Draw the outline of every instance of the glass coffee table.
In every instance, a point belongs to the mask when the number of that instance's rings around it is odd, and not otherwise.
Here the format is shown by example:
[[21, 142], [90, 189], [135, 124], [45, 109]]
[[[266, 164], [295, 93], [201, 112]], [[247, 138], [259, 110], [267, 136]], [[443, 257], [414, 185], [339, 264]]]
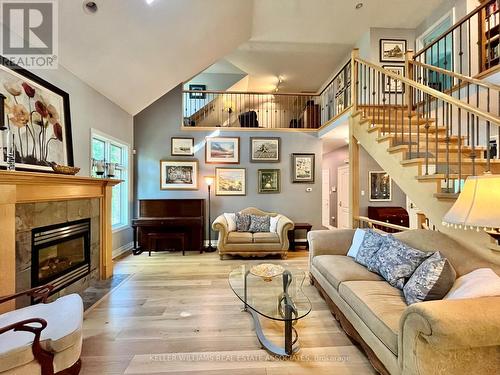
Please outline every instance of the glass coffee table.
[[[242, 265], [229, 272], [229, 284], [236, 295], [243, 303], [245, 311], [251, 314], [253, 318], [257, 337], [264, 348], [271, 353], [282, 356], [290, 356], [300, 349], [298, 342], [298, 334], [294, 326], [298, 320], [303, 318], [310, 312], [312, 307], [310, 302], [301, 289], [306, 276], [304, 271], [296, 269], [283, 265], [284, 271], [277, 276], [269, 277], [256, 276], [251, 271], [254, 265]], [[267, 339], [263, 332], [260, 321], [260, 315], [264, 318], [284, 322], [284, 347], [280, 347]]]

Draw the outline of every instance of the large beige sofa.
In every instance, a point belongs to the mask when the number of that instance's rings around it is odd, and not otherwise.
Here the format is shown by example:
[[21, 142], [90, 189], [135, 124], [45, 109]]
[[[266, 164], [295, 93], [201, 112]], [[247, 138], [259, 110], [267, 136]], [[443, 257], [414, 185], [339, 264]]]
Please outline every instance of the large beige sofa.
[[[212, 228], [219, 233], [217, 249], [222, 260], [225, 254], [230, 255], [237, 255], [251, 257], [257, 257], [269, 255], [280, 255], [284, 260], [287, 256], [289, 246], [288, 231], [294, 228], [293, 221], [282, 215], [278, 223], [276, 234], [270, 232], [258, 233], [229, 231], [227, 221], [224, 215], [220, 215], [212, 224]], [[275, 217], [278, 213], [266, 212], [254, 207], [250, 207], [240, 211], [239, 213], [257, 215], [262, 216], [266, 215]]]
[[[500, 374], [500, 297], [486, 297], [473, 299], [428, 301], [407, 306], [401, 290], [391, 286], [378, 275], [369, 271], [346, 255], [351, 244], [354, 230], [311, 231], [308, 236], [310, 247], [310, 268], [311, 280], [326, 300], [334, 315], [348, 334], [361, 344], [375, 368], [382, 374], [468, 374]], [[447, 236], [439, 232], [424, 230], [413, 230], [395, 234], [397, 238], [413, 247], [426, 251], [439, 251], [448, 258], [455, 269], [458, 277], [478, 268], [487, 267], [500, 274], [500, 267], [475, 255]]]

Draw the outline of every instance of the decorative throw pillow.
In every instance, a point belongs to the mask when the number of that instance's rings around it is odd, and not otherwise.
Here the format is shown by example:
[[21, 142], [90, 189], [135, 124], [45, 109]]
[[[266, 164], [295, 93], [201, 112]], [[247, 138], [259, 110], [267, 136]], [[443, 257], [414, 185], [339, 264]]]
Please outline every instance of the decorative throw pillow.
[[236, 231], [236, 214], [234, 213], [225, 213], [223, 214], [227, 222], [228, 226], [228, 231], [231, 232]]
[[421, 264], [417, 268], [403, 288], [405, 299], [408, 305], [419, 302], [442, 299], [448, 292], [453, 285], [456, 277], [456, 272], [448, 260], [442, 257], [439, 252], [435, 252]]
[[433, 253], [414, 249], [393, 237], [392, 235], [387, 235], [380, 249], [368, 263], [367, 268], [371, 271], [379, 274], [393, 286], [402, 289], [404, 285], [419, 265]]
[[352, 243], [347, 254], [347, 256], [349, 256], [353, 258], [356, 258], [356, 256], [360, 248], [364, 238], [366, 231], [360, 228], [356, 229], [354, 234]]
[[495, 273], [491, 268], [482, 268], [481, 269], [477, 269], [469, 273], [458, 278], [449, 292], [444, 299], [458, 299], [473, 298], [493, 296], [500, 296], [500, 276]]
[[236, 230], [239, 232], [248, 232], [250, 227], [250, 215], [246, 214], [236, 213]]
[[370, 229], [366, 231], [363, 240], [359, 249], [356, 255], [355, 261], [365, 266], [366, 266], [370, 260], [380, 248], [383, 242], [384, 242], [385, 236], [381, 235], [382, 234], [377, 233]]
[[277, 233], [278, 223], [282, 216], [282, 215], [279, 214], [273, 217], [270, 217], [270, 232], [272, 232]]
[[270, 232], [270, 217], [266, 215], [267, 216], [250, 215], [251, 220], [250, 225], [249, 231], [254, 233], [259, 232]]

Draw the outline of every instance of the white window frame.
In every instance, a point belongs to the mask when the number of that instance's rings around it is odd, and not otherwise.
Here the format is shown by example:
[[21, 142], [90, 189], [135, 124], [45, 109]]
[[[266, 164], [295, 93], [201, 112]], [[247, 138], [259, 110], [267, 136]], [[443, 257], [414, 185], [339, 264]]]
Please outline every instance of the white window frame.
[[130, 227], [130, 202], [129, 198], [131, 189], [130, 172], [129, 168], [131, 164], [129, 159], [131, 154], [131, 147], [128, 143], [107, 134], [91, 127], [90, 132], [90, 170], [92, 175], [92, 162], [93, 156], [92, 151], [92, 142], [94, 138], [105, 143], [105, 162], [108, 162], [110, 147], [112, 145], [119, 147], [123, 149], [122, 159], [123, 163], [115, 168], [121, 171], [121, 180], [123, 180], [122, 184], [125, 188], [121, 190], [121, 214], [120, 223], [116, 224], [112, 226], [112, 231], [117, 232], [126, 229]]

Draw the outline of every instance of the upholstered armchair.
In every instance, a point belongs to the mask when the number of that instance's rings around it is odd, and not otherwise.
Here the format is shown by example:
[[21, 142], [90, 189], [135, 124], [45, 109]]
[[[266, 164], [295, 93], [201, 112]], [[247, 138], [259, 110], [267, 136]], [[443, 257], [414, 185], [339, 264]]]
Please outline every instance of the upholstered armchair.
[[80, 372], [81, 364], [80, 358], [82, 345], [83, 303], [80, 296], [76, 294], [64, 296], [50, 303], [46, 303], [48, 295], [53, 288], [50, 284], [23, 292], [0, 298], [0, 304], [27, 295], [41, 301], [41, 303], [5, 313], [0, 315], [0, 375], [75, 375]]
[[[293, 229], [294, 223], [288, 218], [283, 215], [279, 219], [276, 232], [261, 232], [257, 233], [245, 232], [229, 231], [227, 220], [223, 214], [215, 219], [212, 225], [213, 230], [218, 231], [218, 242], [217, 246], [221, 260], [225, 254], [232, 255], [238, 255], [248, 257], [259, 257], [269, 255], [280, 255], [282, 259], [286, 259], [289, 246], [288, 231]], [[262, 216], [267, 215], [273, 217], [277, 216], [277, 213], [267, 212], [261, 210], [254, 207], [250, 207], [240, 211], [240, 213]]]

